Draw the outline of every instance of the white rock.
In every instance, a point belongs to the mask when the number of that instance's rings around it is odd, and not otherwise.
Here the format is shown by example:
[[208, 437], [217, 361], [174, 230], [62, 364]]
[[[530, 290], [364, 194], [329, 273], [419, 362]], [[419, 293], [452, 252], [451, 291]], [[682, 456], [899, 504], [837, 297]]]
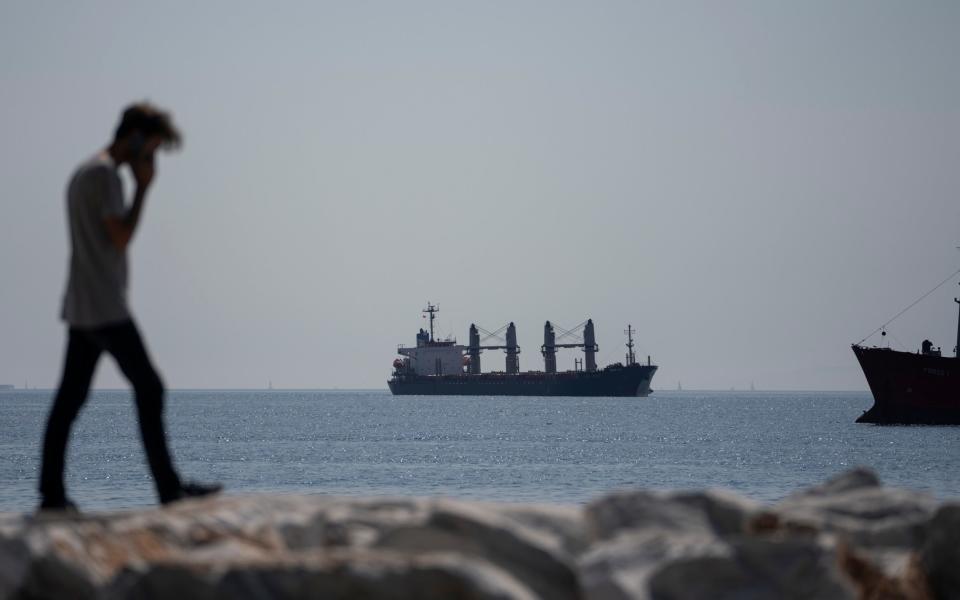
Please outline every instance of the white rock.
[[715, 537], [696, 533], [679, 533], [669, 529], [653, 527], [641, 530], [629, 530], [597, 544], [579, 560], [580, 584], [584, 597], [593, 600], [624, 600], [632, 598], [640, 600], [652, 598], [649, 581], [660, 569], [676, 560], [698, 558], [728, 558], [731, 552], [730, 547]]
[[584, 506], [524, 505], [422, 498], [347, 498], [295, 495], [221, 496], [160, 509], [55, 517], [0, 515], [0, 599], [156, 600], [294, 598], [452, 598], [520, 600], [722, 599], [877, 598], [927, 599], [928, 585], [942, 598], [960, 597], [960, 504], [940, 507], [931, 497], [906, 490], [884, 488], [870, 471], [856, 470], [792, 495], [770, 508], [720, 490], [682, 492], [636, 491], [611, 494]]
[[810, 496], [830, 496], [867, 488], [878, 488], [882, 485], [879, 478], [874, 471], [866, 467], [856, 467], [831, 478], [822, 484], [810, 487], [793, 494], [788, 498], [796, 498]]
[[937, 503], [930, 495], [908, 490], [878, 486], [875, 476], [868, 471], [857, 469], [830, 480], [825, 484], [790, 496], [772, 508], [782, 527], [797, 530], [804, 529], [836, 533], [856, 545], [870, 547], [891, 547], [917, 550], [923, 543], [927, 524], [936, 509]]
[[854, 585], [839, 571], [834, 542], [829, 536], [799, 538], [731, 536], [723, 539], [711, 535], [679, 534], [656, 528], [630, 531], [601, 544], [581, 558], [581, 585], [585, 598], [592, 600], [654, 600], [666, 598], [674, 600], [757, 599], [795, 599], [807, 598], [849, 600], [857, 597]]
[[375, 547], [411, 552], [447, 551], [484, 560], [511, 574], [543, 598], [572, 599], [577, 597], [577, 581], [572, 560], [556, 537], [507, 519], [480, 506], [455, 501], [437, 500], [425, 521], [383, 532]]

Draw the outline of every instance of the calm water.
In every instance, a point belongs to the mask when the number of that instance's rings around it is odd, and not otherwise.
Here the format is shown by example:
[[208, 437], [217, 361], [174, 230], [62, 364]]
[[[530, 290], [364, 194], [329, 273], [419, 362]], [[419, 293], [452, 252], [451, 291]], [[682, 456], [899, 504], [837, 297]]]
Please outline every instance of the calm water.
[[[771, 500], [858, 464], [873, 466], [887, 483], [926, 490], [941, 498], [960, 497], [960, 427], [879, 427], [852, 423], [873, 402], [867, 393], [659, 392], [646, 399], [394, 397], [385, 391], [173, 391], [168, 394], [167, 427], [178, 466], [187, 477], [224, 482], [230, 492], [272, 491], [341, 494], [447, 495], [467, 498], [580, 502], [609, 489], [626, 487], [681, 488], [722, 486], [761, 500]], [[154, 493], [141, 450], [132, 402], [128, 392], [95, 392], [76, 425], [68, 462], [68, 490], [83, 508], [130, 507], [154, 503]], [[0, 511], [31, 510], [35, 504], [39, 445], [51, 391], [0, 391]]]

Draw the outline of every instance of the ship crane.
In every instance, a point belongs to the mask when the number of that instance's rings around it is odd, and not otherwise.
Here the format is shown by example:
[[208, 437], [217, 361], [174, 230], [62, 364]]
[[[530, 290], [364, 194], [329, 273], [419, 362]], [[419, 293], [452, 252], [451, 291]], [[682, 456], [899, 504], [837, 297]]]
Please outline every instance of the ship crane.
[[[582, 348], [585, 354], [585, 370], [589, 372], [597, 370], [595, 354], [599, 349], [595, 339], [595, 332], [592, 319], [588, 319], [569, 330], [556, 326], [561, 332], [560, 337], [556, 336], [554, 325], [547, 321], [544, 327], [544, 342], [541, 348], [541, 352], [544, 357], [544, 369], [546, 373], [556, 373], [556, 349], [561, 348]], [[572, 343], [557, 343], [557, 339], [572, 337], [580, 341]], [[582, 338], [577, 332], [582, 329]]]
[[[514, 323], [510, 322], [493, 332], [488, 331], [471, 323], [469, 334], [469, 343], [467, 351], [469, 359], [469, 374], [481, 374], [480, 353], [484, 350], [494, 350], [503, 349], [506, 353], [506, 362], [505, 369], [507, 373], [519, 373], [518, 354], [521, 352], [516, 340], [516, 329]], [[495, 339], [501, 341], [503, 345], [481, 345], [489, 339]], [[505, 338], [501, 337], [500, 333], [506, 331]], [[481, 340], [480, 335], [481, 331], [485, 337]]]
[[[632, 326], [628, 323], [628, 328], [624, 332], [628, 337], [628, 341], [626, 345], [628, 351], [626, 355], [626, 363], [628, 366], [636, 363], [635, 355], [634, 350], [633, 333]], [[678, 385], [679, 388], [679, 382]]]

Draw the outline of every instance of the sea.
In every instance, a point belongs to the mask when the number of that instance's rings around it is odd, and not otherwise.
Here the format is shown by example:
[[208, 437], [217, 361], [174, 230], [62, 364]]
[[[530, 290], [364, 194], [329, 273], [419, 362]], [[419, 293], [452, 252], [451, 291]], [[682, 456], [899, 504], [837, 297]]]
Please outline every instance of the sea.
[[[184, 478], [223, 483], [228, 494], [297, 493], [335, 495], [444, 496], [469, 499], [556, 503], [583, 503], [614, 490], [637, 488], [659, 489], [726, 488], [760, 501], [773, 501], [861, 464], [875, 470], [886, 484], [925, 491], [942, 500], [960, 498], [960, 427], [865, 425], [853, 421], [873, 403], [868, 392], [658, 391], [646, 398], [589, 398], [392, 396], [388, 391], [176, 390], [167, 392], [165, 415], [168, 438], [176, 463]], [[85, 510], [121, 509], [153, 505], [157, 501], [140, 442], [133, 400], [128, 391], [95, 391], [74, 426], [68, 457], [67, 493]], [[0, 391], [0, 512], [23, 512], [35, 509], [41, 437], [53, 393], [48, 390]]]

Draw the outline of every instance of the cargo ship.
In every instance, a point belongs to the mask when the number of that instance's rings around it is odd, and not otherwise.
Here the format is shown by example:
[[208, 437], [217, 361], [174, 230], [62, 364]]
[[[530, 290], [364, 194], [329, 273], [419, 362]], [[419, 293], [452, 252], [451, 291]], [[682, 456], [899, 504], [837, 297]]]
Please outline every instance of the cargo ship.
[[[541, 347], [544, 363], [544, 371], [520, 371], [516, 327], [512, 322], [491, 333], [474, 324], [470, 325], [468, 346], [460, 345], [453, 339], [437, 340], [434, 334], [434, 320], [439, 307], [429, 303], [423, 312], [429, 319], [429, 330], [419, 329], [414, 347], [399, 346], [397, 353], [403, 357], [393, 360], [394, 372], [387, 384], [393, 395], [549, 396], [646, 396], [650, 394], [652, 378], [657, 369], [648, 356], [646, 365], [638, 363], [635, 358], [632, 326], [628, 326], [625, 362], [598, 368], [596, 362], [597, 346], [594, 325], [590, 319], [570, 330], [560, 329], [559, 337], [554, 325], [547, 321], [544, 327], [544, 342]], [[481, 353], [487, 350], [503, 350], [505, 354], [505, 370], [484, 373], [481, 369]], [[556, 356], [558, 349], [580, 349], [584, 354], [583, 359], [576, 359], [573, 371], [557, 371]], [[493, 338], [502, 343], [491, 345], [484, 343]], [[481, 342], [481, 332], [487, 335]]]
[[[941, 349], [928, 340], [924, 340], [916, 352], [897, 351], [886, 347], [870, 347], [854, 344], [852, 348], [863, 370], [874, 399], [874, 405], [857, 419], [857, 423], [891, 424], [960, 425], [960, 315], [958, 315], [957, 344], [952, 357], [942, 355]], [[960, 298], [955, 300], [960, 307]]]

